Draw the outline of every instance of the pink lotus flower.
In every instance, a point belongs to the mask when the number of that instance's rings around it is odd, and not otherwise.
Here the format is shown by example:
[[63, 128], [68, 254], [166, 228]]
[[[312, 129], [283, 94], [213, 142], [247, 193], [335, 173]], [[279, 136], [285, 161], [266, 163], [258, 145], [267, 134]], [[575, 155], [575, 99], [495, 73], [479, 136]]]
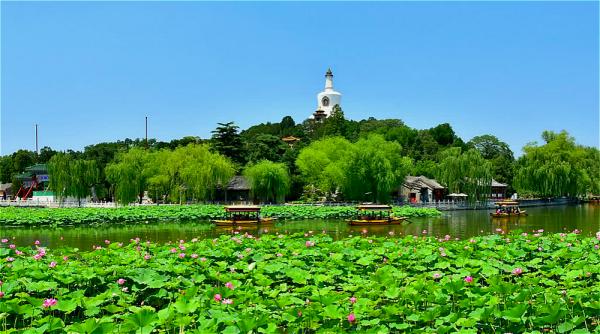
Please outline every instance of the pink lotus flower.
[[3, 243], [7, 243], [9, 240], [5, 238], [0, 241]]
[[232, 304], [233, 304], [233, 300], [231, 299], [225, 299], [221, 302], [224, 304], [229, 304], [227, 305]]
[[3, 293], [5, 292], [0, 291], [0, 298], [3, 298], [5, 294]]
[[441, 274], [439, 273], [434, 273], [433, 276], [434, 279], [439, 279], [441, 276]]
[[191, 258], [196, 259], [200, 256], [199, 255], [195, 253], [194, 252], [191, 256]]
[[40, 245], [40, 241], [39, 240], [35, 240], [34, 244], [36, 245]]
[[352, 313], [350, 313], [347, 317], [348, 322], [353, 323], [356, 319], [355, 315]]
[[110, 244], [110, 240], [104, 240], [105, 244], [108, 244], [106, 245]]
[[448, 255], [444, 252], [442, 252], [441, 251], [440, 256], [445, 257]]
[[152, 258], [151, 257], [149, 254], [147, 254], [144, 256], [144, 260], [148, 260]]
[[170, 250], [171, 253], [176, 253], [177, 252], [177, 248], [173, 248], [171, 249]]
[[12, 244], [10, 244], [9, 247], [11, 249], [15, 249], [16, 247], [16, 245]]
[[7, 263], [8, 262], [11, 262], [15, 260], [14, 258], [10, 257], [6, 258]]
[[124, 284], [126, 280], [122, 278], [121, 278], [117, 280], [117, 282], [119, 285], [123, 285]]
[[572, 233], [576, 234], [580, 234], [582, 232], [580, 230], [576, 229], [572, 231], [574, 232]]
[[352, 304], [356, 303], [357, 299], [357, 298], [353, 296], [353, 297], [350, 298], [350, 303]]
[[306, 247], [313, 247], [315, 244], [313, 241], [307, 240], [305, 244]]
[[281, 257], [284, 255], [280, 253], [277, 253], [276, 255], [277, 257]]
[[180, 253], [178, 256], [178, 257], [183, 259], [184, 257], [185, 259], [185, 253]]
[[422, 234], [427, 234], [427, 230], [425, 228], [422, 232]]
[[469, 276], [465, 277], [464, 281], [467, 283], [472, 283], [473, 281], [473, 277]]
[[45, 308], [49, 308], [55, 305], [56, 305], [57, 301], [56, 299], [52, 298], [48, 299], [45, 299], [42, 305]]
[[56, 267], [57, 263], [54, 261], [52, 261], [49, 265], [50, 268], [52, 268]]
[[42, 258], [42, 255], [38, 253], [36, 254], [32, 257], [36, 260], [38, 260]]
[[216, 302], [220, 302], [222, 300], [222, 296], [220, 294], [216, 294], [214, 295], [214, 299]]
[[183, 245], [180, 245], [179, 248], [179, 249], [183, 251], [187, 248]]
[[68, 261], [69, 257], [68, 259], [68, 256], [64, 256], [63, 259], [63, 261]]
[[522, 268], [518, 267], [514, 269], [513, 268], [512, 274], [515, 275], [521, 275], [523, 271]]
[[597, 250], [600, 249], [600, 245], [597, 244], [593, 247]]
[[201, 263], [202, 262], [205, 262], [207, 259], [204, 257], [200, 258]]
[[21, 252], [23, 251], [17, 250], [15, 252], [16, 255], [22, 255], [25, 253]]
[[232, 283], [231, 282], [227, 282], [225, 285], [225, 287], [227, 287], [229, 289], [234, 290], [234, 287]]

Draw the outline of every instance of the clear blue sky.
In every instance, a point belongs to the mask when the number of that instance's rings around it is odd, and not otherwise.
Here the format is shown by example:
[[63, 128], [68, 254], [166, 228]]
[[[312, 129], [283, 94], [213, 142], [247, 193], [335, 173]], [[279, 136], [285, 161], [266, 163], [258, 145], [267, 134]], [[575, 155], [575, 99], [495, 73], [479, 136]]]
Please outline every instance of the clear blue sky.
[[518, 156], [526, 142], [539, 141], [542, 130], [568, 130], [582, 145], [599, 146], [599, 34], [597, 2], [491, 2], [308, 3], [119, 2], [3, 3], [1, 18], [1, 153], [5, 155], [21, 148], [35, 149], [34, 124], [40, 124], [40, 146], [80, 150], [93, 143], [144, 136], [144, 116], [148, 115], [150, 136], [165, 141], [189, 135], [207, 138], [218, 122], [235, 121], [242, 129], [266, 121], [276, 122], [289, 114], [299, 123], [316, 109], [316, 95], [323, 87], [326, 68], [333, 68], [335, 88], [343, 94], [342, 106], [348, 119], [398, 118], [414, 128], [428, 128], [447, 121], [465, 141], [482, 134], [492, 134], [507, 142]]

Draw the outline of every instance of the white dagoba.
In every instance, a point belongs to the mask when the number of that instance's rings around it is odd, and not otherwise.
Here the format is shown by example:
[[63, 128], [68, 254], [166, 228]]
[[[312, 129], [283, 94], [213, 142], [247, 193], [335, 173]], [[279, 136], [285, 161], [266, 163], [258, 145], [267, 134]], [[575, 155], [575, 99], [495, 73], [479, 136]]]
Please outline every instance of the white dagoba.
[[325, 89], [317, 95], [318, 105], [317, 110], [325, 113], [326, 117], [330, 116], [335, 105], [340, 105], [341, 108], [341, 94], [333, 89], [333, 75], [331, 69], [328, 69], [325, 75]]

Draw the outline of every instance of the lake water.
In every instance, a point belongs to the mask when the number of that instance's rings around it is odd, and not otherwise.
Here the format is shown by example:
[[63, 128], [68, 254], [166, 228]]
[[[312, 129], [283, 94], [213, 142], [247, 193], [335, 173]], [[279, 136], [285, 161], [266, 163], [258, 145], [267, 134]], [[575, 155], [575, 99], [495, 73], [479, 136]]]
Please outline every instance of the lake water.
[[[263, 234], [308, 232], [327, 233], [338, 239], [365, 233], [369, 235], [426, 235], [440, 237], [449, 236], [462, 239], [474, 236], [496, 233], [497, 228], [506, 232], [517, 231], [530, 232], [541, 229], [547, 232], [568, 232], [578, 229], [584, 235], [593, 235], [600, 230], [600, 205], [582, 204], [580, 205], [570, 205], [526, 208], [530, 216], [507, 219], [491, 219], [488, 213], [492, 211], [478, 210], [445, 211], [441, 217], [429, 218], [411, 218], [409, 223], [402, 225], [378, 226], [349, 226], [345, 221], [332, 220], [281, 221], [271, 225], [266, 225], [260, 228], [245, 228], [240, 231], [256, 235]], [[40, 240], [42, 246], [54, 248], [66, 245], [88, 250], [94, 245], [103, 245], [105, 240], [120, 242], [127, 242], [133, 238], [162, 243], [180, 240], [189, 240], [193, 238], [213, 238], [223, 234], [233, 234], [232, 228], [218, 228], [206, 221], [199, 222], [169, 222], [150, 224], [111, 225], [87, 227], [66, 227], [60, 228], [42, 227], [28, 228], [20, 227], [12, 228], [0, 227], [0, 238], [7, 238], [19, 246], [32, 245], [35, 240]]]

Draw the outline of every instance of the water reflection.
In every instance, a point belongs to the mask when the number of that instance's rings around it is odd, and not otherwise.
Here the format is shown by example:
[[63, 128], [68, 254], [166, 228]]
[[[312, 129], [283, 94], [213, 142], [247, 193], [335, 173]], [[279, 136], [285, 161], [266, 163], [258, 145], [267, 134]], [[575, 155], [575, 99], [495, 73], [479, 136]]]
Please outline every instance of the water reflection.
[[[600, 205], [563, 206], [528, 208], [529, 216], [506, 219], [491, 219], [488, 211], [469, 210], [444, 212], [441, 217], [429, 218], [411, 218], [409, 223], [402, 225], [374, 226], [351, 226], [341, 220], [326, 221], [322, 220], [284, 221], [260, 227], [245, 227], [238, 232], [256, 235], [283, 233], [327, 233], [335, 239], [342, 239], [352, 235], [377, 235], [382, 236], [427, 235], [441, 238], [447, 235], [453, 238], [463, 239], [478, 235], [493, 234], [498, 228], [506, 232], [519, 230], [526, 232], [542, 229], [548, 232], [563, 232], [578, 229], [585, 235], [592, 235], [600, 230]], [[8, 238], [18, 246], [33, 245], [34, 240], [40, 240], [42, 246], [54, 248], [66, 245], [88, 250], [94, 245], [103, 245], [105, 240], [125, 243], [134, 238], [139, 238], [143, 241], [164, 243], [195, 238], [214, 238], [220, 235], [235, 233], [235, 229], [224, 227], [216, 227], [208, 222], [169, 222], [163, 223], [126, 225], [117, 224], [88, 227], [71, 227], [53, 228], [47, 227], [25, 228], [1, 228], [0, 238]]]

